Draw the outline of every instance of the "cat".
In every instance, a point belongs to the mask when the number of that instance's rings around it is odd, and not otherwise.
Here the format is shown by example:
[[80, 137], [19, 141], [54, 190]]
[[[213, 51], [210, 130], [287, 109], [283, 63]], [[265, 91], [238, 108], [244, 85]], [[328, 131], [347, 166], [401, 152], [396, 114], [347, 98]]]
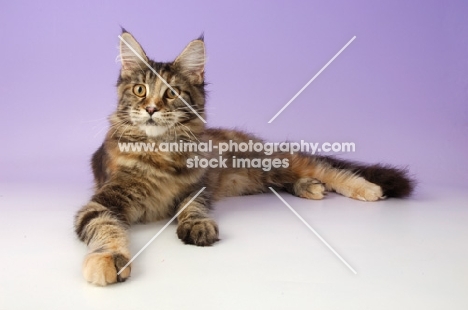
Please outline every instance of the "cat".
[[[368, 165], [322, 156], [314, 156], [301, 153], [277, 152], [271, 155], [255, 152], [227, 151], [223, 156], [226, 160], [226, 167], [208, 168], [188, 166], [187, 161], [196, 157], [210, 159], [217, 157], [218, 153], [199, 150], [164, 152], [124, 152], [118, 147], [122, 143], [152, 143], [157, 146], [170, 141], [203, 143], [211, 140], [214, 145], [228, 141], [261, 143], [262, 140], [250, 134], [234, 130], [205, 127], [205, 81], [204, 76], [205, 46], [203, 37], [191, 41], [174, 61], [166, 63], [151, 61], [133, 35], [122, 29], [120, 48], [121, 69], [117, 84], [118, 102], [116, 111], [109, 117], [110, 127], [103, 143], [92, 157], [92, 168], [95, 180], [95, 192], [90, 201], [76, 213], [74, 224], [77, 237], [88, 245], [89, 252], [85, 257], [83, 265], [83, 275], [88, 282], [101, 286], [124, 281], [131, 275], [131, 264], [118, 275], [118, 271], [130, 261], [128, 230], [131, 224], [155, 221], [171, 217], [193, 200], [178, 216], [177, 236], [185, 243], [208, 247], [220, 239], [217, 223], [209, 215], [213, 202], [225, 197], [269, 192], [269, 187], [309, 199], [322, 199], [328, 190], [356, 199], [374, 201], [388, 197], [407, 197], [413, 192], [414, 182], [408, 175], [407, 170], [385, 165]], [[240, 158], [277, 158], [286, 164], [274, 169], [250, 168], [233, 168], [233, 156]]]

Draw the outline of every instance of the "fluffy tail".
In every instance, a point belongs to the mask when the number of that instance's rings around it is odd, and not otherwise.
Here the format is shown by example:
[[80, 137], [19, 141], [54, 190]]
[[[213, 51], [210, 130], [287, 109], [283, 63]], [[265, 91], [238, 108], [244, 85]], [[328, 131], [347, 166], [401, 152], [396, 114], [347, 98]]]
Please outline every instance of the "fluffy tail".
[[336, 169], [349, 171], [355, 175], [360, 176], [372, 183], [379, 185], [383, 191], [383, 195], [387, 197], [404, 198], [410, 196], [414, 189], [416, 184], [415, 180], [410, 177], [406, 168], [400, 168], [384, 164], [376, 164], [370, 165], [338, 159], [333, 157], [321, 156], [317, 156], [316, 159], [320, 162], [325, 163]]

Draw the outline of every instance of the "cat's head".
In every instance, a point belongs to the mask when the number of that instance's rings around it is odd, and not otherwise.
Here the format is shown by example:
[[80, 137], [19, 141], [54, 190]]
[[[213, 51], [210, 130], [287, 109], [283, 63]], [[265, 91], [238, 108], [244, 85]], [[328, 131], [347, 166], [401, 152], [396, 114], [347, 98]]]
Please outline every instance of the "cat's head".
[[191, 41], [174, 61], [166, 63], [156, 62], [148, 58], [142, 47], [131, 34], [124, 30], [120, 38], [120, 50], [121, 70], [117, 85], [119, 100], [117, 111], [111, 117], [111, 125], [124, 137], [138, 137], [165, 138], [185, 136], [189, 139], [194, 134], [199, 133], [203, 130], [205, 121], [205, 84], [204, 80], [205, 46], [202, 37], [196, 40]]

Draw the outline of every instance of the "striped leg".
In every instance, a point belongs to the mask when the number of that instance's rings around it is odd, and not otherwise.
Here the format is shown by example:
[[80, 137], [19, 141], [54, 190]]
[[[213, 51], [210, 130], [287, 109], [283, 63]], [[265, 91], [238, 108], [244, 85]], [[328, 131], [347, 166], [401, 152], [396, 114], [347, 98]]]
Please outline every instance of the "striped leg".
[[117, 184], [122, 182], [107, 183], [94, 195], [89, 203], [79, 210], [75, 218], [75, 230], [79, 238], [88, 245], [89, 251], [85, 258], [83, 265], [83, 274], [86, 280], [91, 283], [102, 286], [113, 283], [125, 281], [130, 275], [130, 265], [121, 274], [117, 275], [118, 271], [130, 260], [130, 253], [128, 249], [129, 241], [127, 232], [130, 224], [129, 219], [136, 214], [129, 215], [130, 210], [137, 210], [140, 206], [135, 198], [138, 194], [142, 195], [139, 190], [134, 190], [139, 186], [129, 187], [123, 187]]
[[116, 273], [130, 260], [130, 254], [128, 250], [128, 241], [127, 230], [128, 226], [125, 222], [118, 218], [106, 207], [92, 200], [78, 212], [75, 219], [75, 229], [80, 239], [88, 245], [89, 251], [85, 258], [83, 265], [83, 274], [86, 280], [94, 285], [104, 286], [112, 283], [125, 281], [130, 275], [130, 266], [119, 275]]

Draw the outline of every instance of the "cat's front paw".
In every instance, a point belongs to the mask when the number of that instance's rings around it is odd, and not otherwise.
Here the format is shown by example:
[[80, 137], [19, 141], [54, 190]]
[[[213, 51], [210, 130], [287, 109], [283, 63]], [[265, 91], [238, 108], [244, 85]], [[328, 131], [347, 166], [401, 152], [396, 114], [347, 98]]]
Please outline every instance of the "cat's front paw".
[[193, 244], [199, 246], [209, 246], [219, 240], [218, 236], [219, 234], [218, 226], [214, 220], [207, 218], [197, 219], [189, 220], [179, 223], [177, 230], [177, 235], [184, 243], [189, 244]]
[[128, 256], [121, 253], [111, 252], [94, 252], [86, 255], [83, 265], [83, 274], [86, 280], [91, 283], [100, 286], [106, 286], [106, 285], [118, 282], [123, 282], [130, 276], [131, 266], [127, 266], [119, 275], [117, 274], [129, 261]]

